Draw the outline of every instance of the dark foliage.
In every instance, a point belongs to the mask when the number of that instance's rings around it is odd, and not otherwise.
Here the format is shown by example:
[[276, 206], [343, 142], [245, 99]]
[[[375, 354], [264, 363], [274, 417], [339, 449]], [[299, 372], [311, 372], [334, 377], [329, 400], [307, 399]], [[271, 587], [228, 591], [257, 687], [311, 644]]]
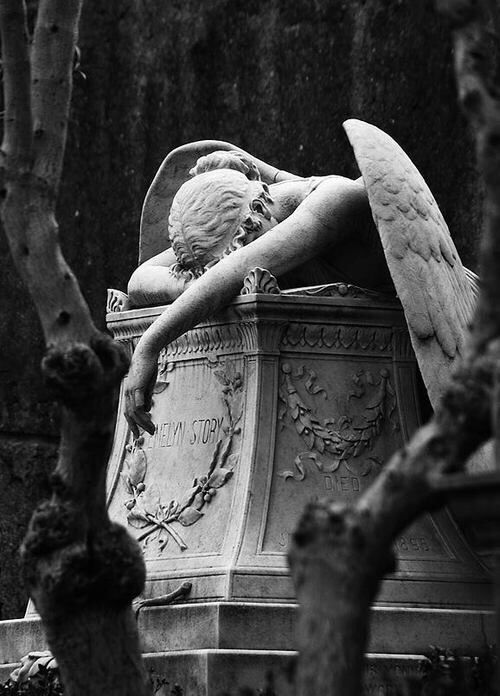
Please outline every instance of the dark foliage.
[[48, 669], [41, 664], [37, 673], [25, 681], [21, 682], [16, 682], [9, 680], [0, 686], [0, 696], [62, 696], [64, 692], [62, 685], [59, 679], [59, 671], [56, 669]]

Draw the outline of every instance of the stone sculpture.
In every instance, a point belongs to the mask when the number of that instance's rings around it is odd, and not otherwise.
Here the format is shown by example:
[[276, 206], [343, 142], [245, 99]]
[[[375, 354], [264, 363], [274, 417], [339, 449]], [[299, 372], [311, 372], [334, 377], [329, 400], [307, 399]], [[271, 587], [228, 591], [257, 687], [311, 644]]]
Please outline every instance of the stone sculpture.
[[[154, 426], [149, 415], [160, 350], [185, 332], [223, 308], [239, 293], [248, 272], [260, 265], [277, 277], [282, 288], [342, 281], [373, 290], [396, 292], [403, 305], [415, 354], [432, 404], [436, 403], [453, 363], [463, 350], [465, 332], [475, 303], [475, 275], [463, 267], [439, 208], [417, 169], [397, 144], [378, 128], [354, 119], [344, 124], [363, 177], [354, 181], [340, 176], [301, 178], [287, 172], [281, 172], [229, 144], [204, 141], [179, 148], [166, 158], [149, 192], [143, 212], [143, 236], [160, 231], [167, 248], [166, 219], [169, 214], [169, 233], [172, 246], [147, 260], [134, 273], [129, 284], [129, 297], [135, 306], [171, 303], [140, 339], [135, 351], [126, 387], [126, 417], [136, 438], [141, 428], [153, 434]], [[193, 178], [179, 186], [179, 163], [191, 159], [195, 165], [191, 172]]]
[[[278, 675], [294, 645], [295, 592], [286, 562], [289, 542], [305, 504], [321, 496], [341, 504], [354, 501], [367, 491], [392, 453], [405, 443], [427, 417], [409, 332], [433, 401], [462, 347], [465, 325], [474, 304], [474, 293], [431, 194], [410, 161], [392, 140], [372, 126], [352, 121], [346, 125], [364, 179], [352, 181], [338, 177], [299, 178], [266, 165], [228, 143], [205, 141], [181, 147], [166, 158], [148, 193], [143, 210], [140, 247], [141, 265], [129, 283], [130, 299], [114, 292], [108, 296], [108, 329], [130, 354], [135, 349], [131, 372], [121, 396], [107, 482], [109, 516], [126, 527], [143, 549], [148, 575], [142, 603], [158, 606], [141, 614], [144, 648], [187, 692], [213, 694], [250, 684], [260, 687], [266, 671]], [[446, 629], [447, 644], [465, 652], [485, 638], [482, 612], [489, 602], [487, 576], [446, 510], [425, 515], [395, 540], [399, 569], [384, 581], [376, 608], [370, 651], [408, 670], [409, 657], [395, 663], [394, 654], [418, 655]], [[181, 592], [184, 599], [165, 614], [158, 605]], [[171, 250], [168, 246], [166, 222], [170, 215]], [[128, 425], [122, 413], [125, 396], [128, 401]]]

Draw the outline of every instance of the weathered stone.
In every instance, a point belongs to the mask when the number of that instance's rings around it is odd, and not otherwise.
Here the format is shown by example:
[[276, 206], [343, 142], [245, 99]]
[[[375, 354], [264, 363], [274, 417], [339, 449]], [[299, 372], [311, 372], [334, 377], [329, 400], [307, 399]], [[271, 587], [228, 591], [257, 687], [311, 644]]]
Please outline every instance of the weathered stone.
[[[319, 496], [352, 501], [370, 484], [390, 454], [418, 427], [421, 417], [417, 368], [400, 308], [396, 301], [338, 294], [333, 297], [301, 297], [289, 295], [239, 296], [219, 318], [197, 327], [169, 345], [161, 354], [151, 416], [157, 425], [155, 433], [130, 442], [125, 419], [120, 414], [109, 471], [110, 513], [143, 542], [148, 570], [147, 597], [172, 591], [184, 580], [192, 581], [191, 600], [293, 601], [294, 595], [287, 569], [286, 554], [292, 532], [306, 502]], [[488, 576], [458, 533], [446, 511], [424, 517], [397, 539], [398, 570], [383, 586], [380, 601], [387, 604], [409, 606], [486, 608], [490, 599]], [[108, 324], [117, 339], [132, 345], [162, 309], [141, 309], [108, 315]]]
[[[230, 693], [239, 694], [236, 685], [262, 689], [271, 674], [279, 696], [293, 693], [289, 680], [294, 672], [290, 669], [295, 653], [295, 637], [296, 607], [292, 604], [223, 602], [185, 604], [144, 609], [140, 614], [139, 625], [147, 667], [155, 674], [183, 687], [186, 696], [203, 694], [217, 696], [225, 689]], [[493, 612], [392, 607], [379, 606], [372, 610], [372, 626], [366, 670], [366, 694], [394, 693], [395, 683], [406, 677], [419, 675], [420, 662], [434, 644], [451, 646], [461, 654], [474, 655], [487, 643], [494, 643], [495, 619]], [[0, 682], [8, 677], [22, 655], [30, 651], [44, 649], [46, 645], [39, 620], [18, 620], [1, 623], [0, 664]], [[408, 652], [402, 655], [402, 645]]]
[[[449, 30], [428, 3], [379, 2], [375, 0], [299, 2], [275, 0], [183, 2], [105, 3], [89, 0], [84, 5], [79, 44], [83, 75], [76, 73], [67, 152], [58, 211], [61, 239], [65, 252], [74, 267], [96, 318], [102, 317], [106, 287], [124, 288], [136, 263], [140, 212], [144, 195], [165, 153], [188, 141], [210, 137], [230, 140], [278, 166], [300, 174], [336, 172], [356, 176], [354, 158], [340, 125], [349, 116], [371, 121], [397, 138], [423, 172], [447, 220], [464, 262], [474, 268], [481, 216], [481, 189], [475, 169], [471, 137], [455, 103]], [[35, 313], [11, 263], [3, 236], [0, 245], [3, 264], [0, 289], [4, 309], [0, 313], [2, 430], [8, 451], [10, 434], [27, 436], [34, 447], [48, 434], [56, 434], [56, 417], [38, 378], [42, 347]], [[27, 596], [20, 589], [17, 601], [2, 589], [3, 617], [23, 614]], [[18, 504], [18, 511], [27, 516], [39, 498], [34, 486]], [[10, 587], [17, 586], [17, 572], [2, 558], [2, 575]], [[53, 457], [37, 450], [39, 471], [48, 469]], [[24, 532], [19, 528], [11, 542], [18, 546]]]

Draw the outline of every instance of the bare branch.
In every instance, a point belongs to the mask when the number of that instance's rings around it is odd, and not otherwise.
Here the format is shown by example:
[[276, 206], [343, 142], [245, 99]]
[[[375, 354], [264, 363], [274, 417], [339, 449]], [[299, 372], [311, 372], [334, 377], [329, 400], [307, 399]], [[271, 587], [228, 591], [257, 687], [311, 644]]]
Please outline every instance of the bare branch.
[[[38, 311], [47, 345], [66, 344], [76, 341], [87, 342], [96, 332], [87, 307], [74, 276], [64, 260], [58, 244], [57, 224], [54, 216], [55, 198], [59, 182], [65, 144], [71, 89], [72, 65], [81, 0], [41, 1], [33, 52], [34, 64], [33, 71], [34, 83], [32, 104], [30, 97], [30, 72], [24, 3], [17, 0], [1, 0], [2, 59], [4, 67], [4, 84], [7, 118], [4, 142], [4, 194], [1, 210], [2, 221], [16, 265], [29, 289]], [[33, 165], [31, 107], [35, 132], [36, 159]], [[44, 134], [42, 124], [52, 124]], [[57, 13], [61, 14], [61, 23], [57, 19]], [[42, 79], [43, 74], [50, 76]]]
[[62, 169], [67, 133], [73, 75], [73, 64], [82, 0], [40, 0], [32, 50], [32, 85], [33, 119], [35, 151], [34, 175], [47, 186], [54, 201], [57, 194]]

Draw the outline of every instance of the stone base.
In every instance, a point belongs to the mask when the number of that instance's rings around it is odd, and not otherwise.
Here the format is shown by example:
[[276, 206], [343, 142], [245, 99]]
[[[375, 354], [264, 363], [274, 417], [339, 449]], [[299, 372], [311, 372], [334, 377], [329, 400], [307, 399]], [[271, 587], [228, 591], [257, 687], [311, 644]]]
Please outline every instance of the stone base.
[[[271, 693], [277, 696], [291, 696], [295, 693], [293, 681], [295, 659], [298, 654], [292, 651], [236, 650], [201, 650], [166, 654], [146, 655], [147, 664], [155, 679], [165, 678], [169, 683], [156, 693], [160, 696], [166, 696], [175, 684], [180, 685], [184, 696], [242, 696], [248, 693], [253, 696], [262, 693]], [[426, 658], [421, 655], [391, 655], [369, 654], [366, 662], [364, 696], [385, 696], [396, 693], [404, 693], [403, 682], [409, 678], [418, 680], [422, 675], [422, 665]]]
[[[421, 385], [402, 310], [397, 302], [365, 293], [361, 289], [329, 287], [330, 296], [306, 295], [240, 295], [225, 311], [171, 343], [160, 355], [151, 414], [157, 427], [155, 433], [132, 441], [124, 414], [122, 393], [107, 485], [110, 517], [126, 526], [143, 547], [147, 571], [145, 598], [154, 598], [176, 590], [183, 581], [191, 582], [190, 602], [294, 603], [295, 593], [288, 569], [287, 551], [302, 510], [309, 501], [324, 498], [352, 504], [366, 491], [390, 457], [425, 420], [427, 407], [421, 397]], [[399, 570], [384, 582], [379, 599], [382, 605], [481, 610], [491, 606], [488, 574], [446, 509], [421, 517], [394, 541]], [[162, 309], [157, 307], [109, 313], [108, 329], [130, 351]]]
[[[158, 689], [156, 696], [168, 696], [174, 684], [181, 686], [183, 696], [243, 696], [248, 688], [251, 694], [265, 693], [266, 686], [277, 696], [294, 696], [293, 678], [294, 666], [297, 653], [293, 651], [241, 650], [224, 650], [206, 649], [144, 654], [145, 662]], [[395, 693], [404, 693], [403, 683], [408, 679], [419, 679], [422, 675], [422, 665], [426, 658], [422, 655], [376, 654], [367, 654], [364, 696], [389, 696]], [[0, 684], [7, 680], [17, 663], [0, 665]]]
[[[139, 618], [139, 629], [149, 669], [173, 683], [183, 686], [185, 696], [239, 694], [239, 687], [264, 688], [266, 675], [272, 671], [277, 694], [291, 694], [290, 687], [287, 683], [291, 657], [295, 654], [296, 605], [288, 604], [216, 602], [195, 604], [191, 603], [142, 609]], [[422, 655], [428, 654], [432, 645], [455, 650], [460, 654], [473, 655], [494, 642], [494, 613], [489, 611], [377, 606], [372, 610], [371, 637], [369, 645], [370, 660], [367, 669], [367, 694], [393, 693], [387, 686], [387, 674], [406, 676], [414, 674]], [[35, 619], [0, 622], [0, 679], [5, 681], [21, 656], [33, 650], [42, 650], [47, 648], [40, 621]]]
[[[145, 654], [195, 650], [237, 650], [292, 651], [296, 649], [295, 633], [296, 629], [297, 607], [291, 604], [245, 603], [221, 603], [182, 604], [165, 607], [153, 607], [142, 611], [139, 618], [139, 627]], [[486, 645], [494, 643], [494, 612], [450, 609], [409, 608], [378, 606], [372, 609], [371, 634], [368, 652], [390, 654], [426, 654], [432, 645], [455, 650], [462, 654], [474, 655]]]

